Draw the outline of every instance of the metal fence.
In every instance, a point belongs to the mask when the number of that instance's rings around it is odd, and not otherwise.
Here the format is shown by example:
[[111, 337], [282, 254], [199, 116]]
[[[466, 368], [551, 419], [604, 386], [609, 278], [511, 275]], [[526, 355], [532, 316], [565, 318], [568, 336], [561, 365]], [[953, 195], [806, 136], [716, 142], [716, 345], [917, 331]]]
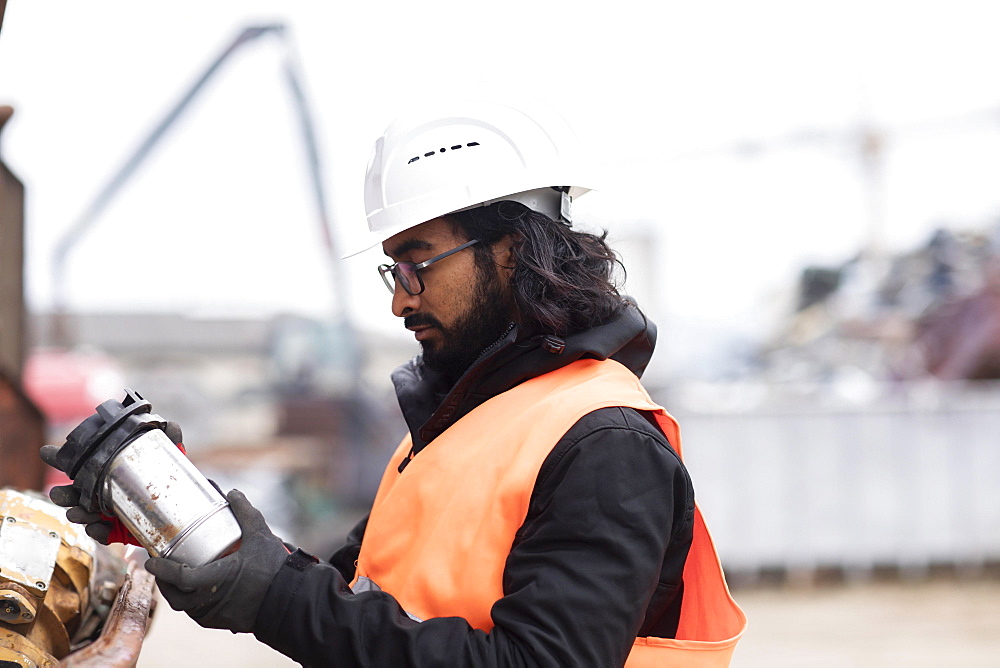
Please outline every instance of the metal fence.
[[768, 408], [729, 410], [673, 410], [681, 423], [686, 461], [695, 481], [696, 493], [728, 571], [751, 572], [772, 568], [803, 570], [832, 567], [863, 571], [883, 566], [918, 569], [940, 564], [977, 567], [1000, 560], [1000, 389], [996, 385], [924, 388], [921, 392], [897, 392], [854, 407], [825, 405], [822, 400], [767, 401]]

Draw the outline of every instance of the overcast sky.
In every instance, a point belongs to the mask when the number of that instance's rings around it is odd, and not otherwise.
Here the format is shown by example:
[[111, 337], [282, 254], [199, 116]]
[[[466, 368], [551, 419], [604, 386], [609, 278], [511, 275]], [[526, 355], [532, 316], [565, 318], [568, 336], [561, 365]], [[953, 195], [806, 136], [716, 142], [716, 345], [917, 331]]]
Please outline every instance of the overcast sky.
[[[364, 227], [362, 181], [371, 146], [388, 123], [406, 106], [472, 90], [527, 92], [551, 104], [569, 120], [604, 168], [599, 190], [581, 199], [576, 210], [585, 223], [607, 226], [635, 268], [627, 286], [660, 321], [738, 327], [775, 303], [775, 293], [807, 262], [843, 262], [872, 237], [857, 137], [865, 123], [885, 132], [882, 242], [898, 250], [921, 243], [936, 224], [981, 228], [1000, 213], [1000, 112], [998, 12], [993, 2], [546, 2], [517, 0], [504, 3], [368, 1], [355, 3], [225, 0], [160, 3], [9, 0], [0, 41], [0, 101], [17, 109], [3, 134], [2, 156], [28, 186], [28, 282], [30, 306], [41, 309], [51, 303], [51, 254], [55, 244], [115, 170], [227, 43], [246, 25], [281, 22], [290, 30], [316, 120], [337, 242], [348, 247]], [[334, 304], [289, 96], [280, 77], [282, 45], [266, 38], [235, 55], [132, 179], [69, 258], [70, 304], [77, 309], [183, 310], [200, 313], [298, 311], [326, 315]], [[344, 263], [352, 314], [365, 326], [400, 332], [374, 268], [382, 256], [376, 249]], [[731, 147], [749, 140], [768, 150], [751, 155], [733, 153]]]

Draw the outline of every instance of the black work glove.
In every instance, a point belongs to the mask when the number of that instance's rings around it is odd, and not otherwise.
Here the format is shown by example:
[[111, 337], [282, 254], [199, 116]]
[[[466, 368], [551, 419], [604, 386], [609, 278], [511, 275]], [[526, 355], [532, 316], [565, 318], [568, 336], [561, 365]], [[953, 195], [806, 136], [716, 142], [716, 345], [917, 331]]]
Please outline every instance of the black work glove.
[[289, 550], [269, 529], [261, 513], [251, 505], [241, 491], [233, 490], [226, 496], [242, 531], [242, 542], [236, 552], [203, 566], [194, 568], [164, 558], [151, 558], [145, 562], [146, 570], [155, 576], [160, 592], [174, 610], [183, 611], [205, 628], [227, 629], [236, 632], [253, 632], [256, 617], [269, 586], [289, 554]]
[[[116, 517], [110, 517], [98, 512], [91, 512], [80, 506], [80, 491], [74, 484], [62, 486], [54, 486], [49, 493], [50, 499], [57, 505], [68, 508], [66, 516], [69, 521], [86, 525], [85, 532], [97, 542], [107, 545], [111, 543], [122, 543], [142, 546], [124, 527]], [[61, 470], [55, 457], [61, 446], [51, 445], [43, 445], [40, 450], [40, 457], [48, 466]], [[182, 444], [182, 430], [177, 422], [167, 422], [163, 430], [181, 451], [186, 453]]]

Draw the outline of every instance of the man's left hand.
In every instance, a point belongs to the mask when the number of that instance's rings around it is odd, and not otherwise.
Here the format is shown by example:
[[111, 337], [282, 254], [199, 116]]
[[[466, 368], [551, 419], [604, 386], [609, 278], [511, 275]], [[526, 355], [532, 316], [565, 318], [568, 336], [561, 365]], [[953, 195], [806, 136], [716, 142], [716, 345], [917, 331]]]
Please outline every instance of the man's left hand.
[[255, 509], [240, 491], [234, 489], [227, 496], [231, 508], [242, 529], [242, 542], [236, 552], [203, 566], [194, 568], [164, 558], [151, 558], [144, 563], [147, 570], [154, 575], [161, 593], [174, 610], [183, 611], [202, 626], [208, 628], [228, 629], [234, 632], [253, 632], [258, 611], [269, 586], [289, 554], [288, 549], [269, 529], [261, 513]]

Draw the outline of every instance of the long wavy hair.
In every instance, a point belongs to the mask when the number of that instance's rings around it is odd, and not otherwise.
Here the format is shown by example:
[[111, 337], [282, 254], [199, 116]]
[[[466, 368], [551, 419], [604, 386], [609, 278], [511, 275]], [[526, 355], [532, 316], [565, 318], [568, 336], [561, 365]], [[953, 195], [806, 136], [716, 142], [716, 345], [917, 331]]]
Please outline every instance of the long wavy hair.
[[473, 246], [477, 263], [481, 266], [494, 263], [491, 245], [509, 235], [512, 241], [514, 264], [510, 287], [518, 321], [524, 325], [532, 325], [542, 333], [565, 335], [605, 322], [615, 316], [626, 303], [618, 291], [615, 267], [624, 268], [615, 253], [606, 243], [607, 231], [599, 235], [574, 230], [567, 224], [553, 220], [517, 202], [503, 201], [492, 205], [449, 214], [448, 219], [467, 239], [479, 239], [485, 242]]

